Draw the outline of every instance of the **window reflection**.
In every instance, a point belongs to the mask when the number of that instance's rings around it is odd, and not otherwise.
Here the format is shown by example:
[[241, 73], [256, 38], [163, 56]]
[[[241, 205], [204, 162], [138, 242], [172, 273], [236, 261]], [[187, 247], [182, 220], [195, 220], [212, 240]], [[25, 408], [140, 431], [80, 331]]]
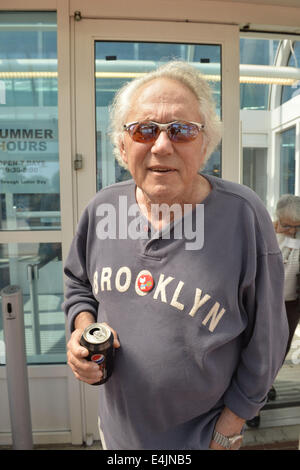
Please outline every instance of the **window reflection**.
[[[62, 363], [66, 362], [65, 329], [64, 315], [61, 309], [63, 298], [62, 257], [60, 243], [49, 243], [31, 244], [18, 244], [0, 245], [0, 290], [8, 285], [18, 285], [22, 290], [23, 295], [26, 351], [28, 363]], [[0, 342], [3, 341], [2, 308], [0, 303]], [[4, 357], [0, 358], [0, 363], [4, 364]]]
[[[240, 81], [241, 111], [243, 158], [243, 183], [251, 187], [261, 198], [271, 213], [274, 209], [274, 203], [283, 193], [290, 193], [294, 194], [296, 189], [295, 180], [296, 159], [295, 132], [296, 125], [300, 118], [298, 101], [299, 97], [300, 70], [299, 66], [300, 56], [299, 41], [253, 38], [245, 37], [240, 39]], [[274, 167], [277, 174], [270, 177]], [[269, 72], [269, 84], [266, 84]], [[247, 79], [250, 83], [244, 83]], [[285, 130], [288, 124], [289, 129]], [[284, 103], [284, 108], [280, 109]]]
[[[290, 45], [288, 40], [263, 39], [246, 37], [241, 39], [240, 76], [241, 85], [240, 89], [241, 103], [241, 127], [243, 184], [247, 185], [255, 191], [265, 204], [273, 219], [277, 201], [282, 194], [296, 194], [297, 188], [295, 180], [298, 154], [297, 150], [296, 131], [300, 118], [297, 90], [297, 70], [280, 69], [280, 66], [286, 66], [290, 52]], [[276, 397], [268, 401], [262, 411], [299, 406], [299, 376], [298, 371], [299, 363], [298, 358], [299, 324], [291, 348], [282, 367], [279, 372], [275, 382]], [[283, 104], [279, 101], [283, 95], [290, 102]], [[296, 68], [296, 61], [289, 60], [289, 65]], [[286, 82], [290, 85], [283, 86]]]
[[294, 127], [280, 133], [280, 195], [287, 194], [295, 194], [295, 143], [296, 131], [295, 127]]
[[[249, 38], [240, 38], [240, 64], [261, 65], [274, 65], [279, 42], [278, 40], [255, 39]], [[242, 83], [240, 87], [240, 95], [241, 109], [258, 110], [268, 109], [268, 101], [270, 85], [255, 83]]]
[[56, 33], [56, 12], [39, 13], [25, 12], [2, 12], [0, 19], [0, 41], [1, 45], [0, 56], [0, 230], [16, 230], [55, 229], [60, 228], [60, 200], [58, 145], [57, 96], [57, 56]]
[[[287, 66], [293, 67], [300, 68], [300, 42], [296, 40], [293, 44], [291, 40], [290, 43], [290, 53], [288, 62]], [[282, 91], [282, 95], [281, 102], [282, 104], [300, 94], [300, 78], [299, 80], [295, 80], [292, 86], [283, 86]]]
[[267, 194], [267, 148], [253, 148], [245, 147], [243, 150], [243, 183], [251, 188], [258, 194], [262, 201], [266, 204]]

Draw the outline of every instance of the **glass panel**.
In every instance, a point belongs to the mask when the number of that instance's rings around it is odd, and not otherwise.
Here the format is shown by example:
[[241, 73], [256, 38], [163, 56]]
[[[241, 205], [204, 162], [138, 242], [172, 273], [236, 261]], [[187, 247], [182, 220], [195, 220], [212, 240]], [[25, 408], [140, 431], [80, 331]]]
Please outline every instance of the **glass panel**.
[[281, 133], [280, 134], [280, 195], [285, 194], [294, 194], [295, 190], [295, 143], [296, 131], [295, 126]]
[[60, 199], [57, 112], [57, 76], [56, 13], [52, 12], [35, 13], [31, 12], [1, 12], [0, 23], [0, 192], [0, 230], [31, 230], [56, 229], [60, 228]]
[[[287, 124], [300, 119], [300, 115], [296, 110], [300, 108], [296, 101], [294, 108], [291, 100], [297, 100], [298, 88], [297, 71], [295, 67], [298, 63], [299, 50], [296, 43], [286, 40], [241, 38], [240, 43], [240, 81], [242, 136], [243, 154], [243, 183], [251, 187], [261, 198], [273, 216], [274, 210], [274, 205], [282, 193], [295, 193], [295, 137], [292, 130], [284, 132], [276, 139], [272, 136]], [[278, 106], [283, 95], [290, 100], [291, 107], [285, 106], [285, 111], [280, 112]], [[272, 179], [267, 170], [271, 167], [275, 168], [279, 175]], [[289, 59], [290, 71], [285, 66], [291, 50], [293, 59]], [[285, 82], [290, 84], [284, 86]]]
[[243, 184], [247, 185], [257, 193], [260, 197], [264, 203], [266, 203], [267, 189], [267, 148], [247, 148], [247, 147], [243, 149]]
[[[299, 144], [296, 140], [296, 126], [300, 121], [299, 97], [292, 93], [297, 89], [293, 86], [297, 81], [297, 72], [294, 68], [296, 61], [288, 71], [286, 66], [290, 50], [289, 40], [260, 39], [247, 37], [240, 40], [240, 83], [241, 107], [240, 116], [242, 133], [243, 183], [253, 189], [263, 201], [274, 221], [276, 205], [280, 196], [285, 193], [296, 194], [296, 187], [295, 180], [296, 158], [299, 158]], [[286, 408], [299, 406], [299, 390], [300, 384], [298, 352], [299, 348], [299, 324], [294, 337], [294, 341], [274, 384], [277, 395], [275, 401], [269, 401], [262, 410]], [[282, 88], [285, 88], [284, 94], [289, 97], [289, 102], [281, 106]]]
[[[23, 295], [24, 307], [25, 339], [26, 344], [27, 362], [31, 364], [52, 363], [66, 363], [65, 321], [61, 306], [63, 299], [63, 285], [61, 243], [50, 243], [26, 244], [6, 244], [0, 245], [0, 290], [8, 285], [17, 285], [21, 287]], [[3, 336], [2, 313], [2, 303], [0, 303], [0, 363], [5, 364]]]
[[[154, 69], [162, 63], [174, 59], [189, 61], [206, 76], [213, 88], [214, 97], [219, 115], [221, 116], [221, 46], [217, 45], [134, 42], [95, 42], [95, 59], [96, 115], [96, 137], [97, 159], [97, 190], [110, 184], [130, 178], [129, 173], [117, 163], [114, 157], [108, 133], [108, 124], [109, 120], [108, 108], [117, 90], [132, 77]], [[211, 156], [203, 172], [219, 176], [221, 172], [221, 146]]]
[[240, 97], [241, 109], [267, 109], [270, 85], [266, 84], [267, 80], [261, 80], [259, 67], [257, 67], [257, 74], [253, 74], [253, 68], [246, 67], [246, 65], [273, 65], [275, 60], [279, 42], [278, 40], [273, 40], [242, 38], [240, 40], [240, 52], [241, 76]]
[[[282, 104], [300, 94], [300, 73], [297, 81], [297, 78], [293, 81], [292, 85], [288, 86], [282, 86], [282, 95], [281, 102]], [[295, 41], [294, 43], [290, 42], [290, 56], [288, 62], [288, 66], [291, 67], [300, 68], [300, 41]]]

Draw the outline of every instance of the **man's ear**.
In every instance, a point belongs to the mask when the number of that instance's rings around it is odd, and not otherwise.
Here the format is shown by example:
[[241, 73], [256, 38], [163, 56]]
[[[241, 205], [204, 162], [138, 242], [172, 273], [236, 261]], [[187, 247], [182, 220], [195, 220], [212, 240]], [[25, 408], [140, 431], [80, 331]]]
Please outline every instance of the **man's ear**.
[[126, 153], [124, 139], [124, 135], [123, 138], [120, 139], [119, 148], [121, 156], [122, 159], [124, 163], [128, 164], [128, 158]]

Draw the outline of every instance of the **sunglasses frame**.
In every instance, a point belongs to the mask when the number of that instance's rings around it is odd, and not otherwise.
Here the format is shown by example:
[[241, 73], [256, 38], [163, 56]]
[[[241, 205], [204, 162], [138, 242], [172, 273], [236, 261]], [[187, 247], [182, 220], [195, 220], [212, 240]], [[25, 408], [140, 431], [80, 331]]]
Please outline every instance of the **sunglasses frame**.
[[[198, 133], [204, 129], [205, 125], [201, 123], [190, 121], [180, 121], [176, 120], [168, 123], [160, 123], [153, 121], [137, 121], [126, 124], [123, 125], [123, 130], [128, 132], [132, 139], [135, 141], [142, 143], [150, 143], [155, 142], [155, 141], [158, 137], [161, 131], [166, 131], [169, 139], [173, 142], [176, 143], [184, 143], [189, 142], [196, 139], [195, 138], [198, 136], [192, 138], [185, 141], [181, 141], [177, 142], [172, 139], [172, 135], [170, 136], [168, 132], [168, 128], [172, 125], [177, 123], [180, 124], [180, 123], [185, 124], [192, 124], [196, 126], [199, 132]], [[130, 129], [131, 126], [135, 125], [144, 124], [154, 124], [158, 127], [159, 131], [159, 133], [155, 138], [148, 140], [144, 142], [140, 141], [134, 139], [133, 134], [133, 133]]]
[[280, 220], [280, 219], [278, 220], [280, 225], [282, 229], [287, 230], [294, 229], [298, 230], [300, 229], [300, 225], [296, 225], [292, 226], [287, 224], [282, 224]]

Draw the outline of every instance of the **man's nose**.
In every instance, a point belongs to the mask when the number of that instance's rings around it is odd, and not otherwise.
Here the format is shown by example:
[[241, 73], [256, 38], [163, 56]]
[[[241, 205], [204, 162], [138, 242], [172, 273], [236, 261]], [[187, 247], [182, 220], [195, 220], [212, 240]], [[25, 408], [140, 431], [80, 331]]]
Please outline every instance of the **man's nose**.
[[159, 134], [152, 147], [152, 153], [158, 153], [163, 155], [165, 154], [169, 154], [173, 152], [173, 146], [171, 141], [168, 136], [166, 131], [162, 130]]

